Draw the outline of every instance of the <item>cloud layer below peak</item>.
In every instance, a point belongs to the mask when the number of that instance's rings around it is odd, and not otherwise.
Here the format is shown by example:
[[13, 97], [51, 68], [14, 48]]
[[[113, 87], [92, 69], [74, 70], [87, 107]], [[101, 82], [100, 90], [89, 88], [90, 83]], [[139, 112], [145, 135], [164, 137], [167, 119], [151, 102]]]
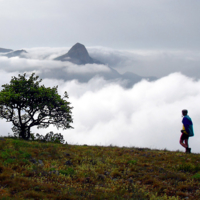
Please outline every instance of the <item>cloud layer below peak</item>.
[[[52, 130], [63, 134], [66, 141], [73, 144], [104, 145], [130, 146], [156, 148], [162, 149], [166, 148], [170, 150], [183, 150], [179, 143], [180, 131], [182, 127], [181, 120], [181, 109], [188, 109], [190, 115], [193, 121], [195, 136], [189, 140], [193, 152], [200, 153], [199, 148], [200, 137], [198, 135], [200, 117], [198, 107], [200, 100], [200, 82], [198, 76], [194, 79], [179, 72], [172, 73], [159, 78], [158, 80], [151, 82], [143, 80], [134, 85], [128, 89], [123, 87], [123, 83], [119, 80], [110, 81], [105, 79], [100, 76], [93, 76], [87, 81], [83, 82], [73, 79], [68, 80], [58, 76], [61, 72], [62, 67], [66, 69], [78, 70], [78, 66], [71, 64], [51, 60], [54, 56], [51, 48], [43, 54], [44, 58], [39, 60], [39, 55], [34, 54], [34, 59], [0, 57], [0, 63], [2, 67], [0, 74], [0, 86], [9, 82], [12, 76], [17, 76], [17, 74], [26, 72], [31, 73], [35, 71], [37, 75], [42, 76], [43, 80], [43, 84], [47, 87], [52, 87], [58, 85], [59, 94], [63, 95], [66, 90], [69, 95], [69, 100], [73, 107], [74, 129], [64, 131], [62, 130], [56, 130], [53, 126], [46, 130], [33, 128], [32, 132], [44, 134]], [[155, 54], [158, 59], [162, 60], [162, 55], [165, 59], [160, 65], [163, 69], [163, 73], [167, 73], [167, 67], [172, 63], [179, 63], [174, 61], [176, 59], [193, 63], [198, 63], [199, 57], [198, 53], [194, 54], [183, 52], [175, 53], [181, 56], [169, 56], [170, 54], [158, 54], [158, 52], [131, 52], [113, 51], [112, 54], [117, 58], [115, 61], [106, 57], [110, 50], [101, 49], [101, 53], [99, 49], [90, 48], [89, 53], [94, 56], [97, 55], [103, 59], [108, 59], [108, 67], [112, 62], [116, 69], [122, 67], [134, 70], [141, 60], [137, 55], [142, 56], [144, 63], [150, 58], [156, 62]], [[2, 128], [1, 134], [6, 136], [8, 132], [11, 133], [11, 124], [7, 123], [1, 119], [0, 124]], [[84, 70], [99, 70], [96, 65], [79, 66]], [[99, 65], [100, 70], [107, 69], [107, 65]], [[178, 68], [180, 72], [183, 66], [178, 66]], [[144, 69], [149, 67], [143, 64]], [[168, 64], [163, 65], [166, 60]], [[82, 75], [85, 73], [78, 71]], [[146, 56], [149, 58], [145, 61]], [[187, 55], [187, 58], [182, 55]]]

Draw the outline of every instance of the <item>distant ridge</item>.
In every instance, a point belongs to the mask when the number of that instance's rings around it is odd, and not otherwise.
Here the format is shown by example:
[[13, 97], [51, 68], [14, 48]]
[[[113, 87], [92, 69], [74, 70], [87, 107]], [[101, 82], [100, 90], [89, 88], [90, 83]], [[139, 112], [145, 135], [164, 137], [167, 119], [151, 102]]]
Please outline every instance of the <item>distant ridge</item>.
[[27, 53], [27, 51], [26, 51], [22, 49], [23, 50], [19, 50], [13, 51], [4, 55], [5, 56], [9, 58], [14, 57], [18, 57], [16, 56], [20, 57], [24, 57], [22, 55], [23, 53]]
[[79, 43], [77, 43], [68, 51], [69, 52], [65, 54], [54, 59], [54, 60], [67, 61], [71, 62], [78, 65], [92, 64], [96, 63], [94, 64], [104, 64], [99, 61], [90, 57], [88, 52], [84, 45]]
[[14, 50], [10, 49], [0, 48], [0, 53], [5, 53], [13, 51]]

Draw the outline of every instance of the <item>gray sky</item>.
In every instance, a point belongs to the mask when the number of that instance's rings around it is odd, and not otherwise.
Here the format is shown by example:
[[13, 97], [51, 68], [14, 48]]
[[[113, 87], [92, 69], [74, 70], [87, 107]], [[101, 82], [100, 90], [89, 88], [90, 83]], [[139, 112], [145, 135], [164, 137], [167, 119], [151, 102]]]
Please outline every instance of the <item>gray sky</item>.
[[85, 44], [87, 46], [102, 46], [119, 49], [136, 49], [140, 48], [145, 49], [199, 49], [200, 45], [199, 34], [200, 36], [200, 1], [198, 0], [114, 0], [40, 0], [42, 1], [34, 0], [0, 0], [0, 47], [18, 49], [27, 47], [69, 47], [78, 42]]

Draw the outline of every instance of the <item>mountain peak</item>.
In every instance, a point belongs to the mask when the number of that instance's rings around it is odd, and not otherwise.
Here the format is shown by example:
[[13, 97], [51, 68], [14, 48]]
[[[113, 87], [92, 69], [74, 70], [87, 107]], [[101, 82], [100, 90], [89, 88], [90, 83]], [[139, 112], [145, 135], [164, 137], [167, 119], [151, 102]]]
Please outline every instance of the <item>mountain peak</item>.
[[84, 45], [80, 43], [76, 43], [76, 44], [72, 46], [70, 50], [65, 54], [54, 59], [57, 60], [64, 61], [68, 61], [78, 65], [92, 64], [94, 63], [98, 64], [102, 64], [102, 63], [90, 57], [88, 52]]
[[84, 45], [80, 44], [81, 43], [76, 43], [68, 52], [68, 56], [72, 58], [78, 59], [85, 63], [90, 62], [90, 57], [87, 50]]
[[85, 49], [85, 46], [84, 45], [80, 43], [76, 43], [76, 44], [72, 46], [72, 48], [75, 47], [84, 47]]

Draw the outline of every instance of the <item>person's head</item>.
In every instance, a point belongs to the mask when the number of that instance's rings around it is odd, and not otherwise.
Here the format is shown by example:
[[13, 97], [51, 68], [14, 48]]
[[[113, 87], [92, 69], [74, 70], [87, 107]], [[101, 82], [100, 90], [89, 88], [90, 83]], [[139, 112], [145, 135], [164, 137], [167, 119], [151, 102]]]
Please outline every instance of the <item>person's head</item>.
[[188, 112], [185, 108], [183, 111], [182, 109], [182, 115], [185, 116], [189, 113]]

